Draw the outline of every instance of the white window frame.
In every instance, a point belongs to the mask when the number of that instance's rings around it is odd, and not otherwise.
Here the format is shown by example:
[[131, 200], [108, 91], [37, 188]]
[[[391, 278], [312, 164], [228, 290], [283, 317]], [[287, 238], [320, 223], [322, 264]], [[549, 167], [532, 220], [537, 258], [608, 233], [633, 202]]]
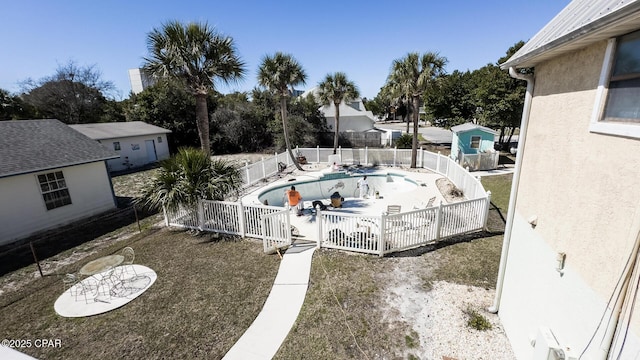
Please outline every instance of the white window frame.
[[617, 38], [611, 38], [608, 42], [596, 94], [595, 104], [591, 118], [589, 129], [590, 132], [635, 138], [640, 138], [640, 123], [618, 123], [601, 121], [603, 115], [607, 97], [607, 91], [615, 54]]
[[114, 151], [120, 151], [121, 149], [121, 145], [119, 141], [115, 141], [117, 142], [113, 142]]
[[[480, 149], [482, 140], [482, 136], [476, 135], [475, 136], [471, 136], [470, 144], [470, 148], [473, 149]], [[474, 138], [476, 138], [478, 139], [477, 143], [477, 147], [475, 147], [473, 146], [474, 142]]]
[[[42, 197], [45, 207], [48, 211], [52, 210], [72, 204], [71, 196], [62, 170], [58, 170], [56, 171], [51, 171], [46, 173], [36, 174], [36, 180], [38, 184]], [[63, 204], [59, 205], [55, 204], [55, 202], [52, 203], [52, 207], [47, 206], [47, 202], [46, 198], [48, 194], [59, 193], [66, 193], [65, 194], [60, 197], [62, 198], [68, 199], [68, 203], [66, 200], [63, 200]], [[45, 176], [45, 181], [43, 182], [41, 181], [40, 176]], [[54, 179], [49, 179], [49, 175], [53, 174]], [[47, 190], [42, 188], [46, 186]], [[60, 175], [58, 176], [58, 172]]]

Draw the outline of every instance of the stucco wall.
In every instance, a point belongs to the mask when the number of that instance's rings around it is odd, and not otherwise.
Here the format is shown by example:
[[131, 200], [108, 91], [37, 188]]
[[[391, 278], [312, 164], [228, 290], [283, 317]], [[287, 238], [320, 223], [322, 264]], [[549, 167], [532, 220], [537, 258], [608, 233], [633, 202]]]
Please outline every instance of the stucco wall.
[[8, 243], [38, 231], [65, 224], [84, 217], [91, 216], [110, 209], [115, 208], [111, 187], [104, 162], [98, 162], [63, 168], [54, 171], [62, 171], [71, 197], [72, 204], [50, 210], [46, 208], [36, 175], [51, 172], [47, 171], [4, 178], [0, 178], [0, 241], [0, 245]]
[[[170, 156], [166, 134], [154, 134], [154, 135], [131, 137], [108, 139], [99, 140], [101, 143], [120, 154], [120, 158], [108, 160], [108, 164], [110, 171], [115, 171], [124, 170], [128, 168], [125, 164], [127, 159], [130, 165], [129, 168], [141, 167], [149, 163], [145, 140], [153, 140], [158, 160], [166, 159]], [[120, 142], [121, 150], [115, 150], [113, 142]], [[162, 138], [162, 142], [158, 142], [158, 137]]]
[[[518, 339], [513, 348], [524, 348], [524, 338], [541, 325], [548, 326], [561, 338], [570, 338], [574, 347], [585, 346], [596, 326], [592, 314], [602, 316], [603, 306], [611, 295], [630, 253], [638, 231], [633, 217], [640, 214], [640, 172], [636, 155], [640, 152], [640, 141], [626, 138], [590, 133], [588, 129], [595, 102], [596, 92], [607, 42], [600, 42], [595, 45], [535, 66], [535, 88], [526, 143], [523, 153], [522, 171], [516, 206], [516, 217], [520, 219], [520, 227], [514, 227], [500, 315], [512, 340]], [[556, 255], [559, 251], [566, 253], [566, 277], [560, 278], [554, 269]], [[537, 227], [522, 226], [522, 220], [537, 216]], [[526, 303], [535, 303], [531, 310]], [[637, 330], [637, 320], [631, 327]]]

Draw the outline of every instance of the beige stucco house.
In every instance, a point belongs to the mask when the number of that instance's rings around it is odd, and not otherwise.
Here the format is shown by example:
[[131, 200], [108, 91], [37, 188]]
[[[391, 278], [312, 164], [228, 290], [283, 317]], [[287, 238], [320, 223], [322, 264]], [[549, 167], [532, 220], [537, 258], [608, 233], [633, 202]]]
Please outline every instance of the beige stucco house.
[[[562, 352], [566, 358], [601, 359], [609, 358], [634, 359], [640, 357], [640, 311], [638, 305], [640, 226], [640, 32], [640, 1], [590, 0], [574, 0], [501, 67], [510, 69], [513, 77], [527, 78], [527, 90], [495, 303], [490, 310], [498, 312], [518, 359], [559, 359]], [[533, 76], [518, 75], [514, 69], [535, 67]]]
[[0, 192], [0, 245], [8, 244], [37, 232], [56, 227], [115, 208], [116, 203], [109, 174], [106, 165], [107, 160], [117, 158], [117, 154], [69, 127], [59, 120], [39, 120], [0, 121]]

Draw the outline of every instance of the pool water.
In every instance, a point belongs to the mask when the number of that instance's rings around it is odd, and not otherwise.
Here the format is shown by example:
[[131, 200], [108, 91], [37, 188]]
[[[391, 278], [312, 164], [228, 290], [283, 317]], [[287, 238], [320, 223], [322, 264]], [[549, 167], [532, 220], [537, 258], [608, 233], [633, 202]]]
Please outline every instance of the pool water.
[[337, 192], [343, 197], [359, 197], [359, 191], [356, 182], [366, 175], [369, 186], [368, 197], [374, 197], [377, 192], [380, 197], [391, 197], [396, 193], [408, 192], [417, 188], [418, 184], [404, 175], [392, 172], [374, 172], [365, 174], [359, 173], [353, 174], [342, 172], [320, 174], [320, 177], [304, 176], [300, 176], [295, 179], [291, 179], [287, 183], [268, 186], [260, 190], [257, 196], [260, 203], [276, 206], [284, 206], [284, 192], [294, 186], [300, 192], [305, 201], [310, 200], [329, 200], [332, 194]]

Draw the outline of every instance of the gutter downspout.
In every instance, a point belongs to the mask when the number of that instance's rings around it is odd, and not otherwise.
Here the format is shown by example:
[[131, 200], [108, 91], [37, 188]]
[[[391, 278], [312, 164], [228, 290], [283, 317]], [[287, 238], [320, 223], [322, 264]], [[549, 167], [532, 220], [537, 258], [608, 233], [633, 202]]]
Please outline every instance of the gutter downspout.
[[510, 67], [509, 72], [510, 76], [516, 79], [525, 80], [527, 84], [524, 104], [520, 127], [520, 132], [515, 167], [510, 194], [509, 206], [502, 248], [500, 264], [496, 287], [496, 293], [493, 305], [486, 310], [494, 314], [499, 311], [500, 302], [502, 294], [507, 261], [512, 232], [515, 213], [515, 208], [524, 152], [528, 125], [531, 107], [532, 96], [534, 88], [534, 76], [531, 74], [522, 74], [516, 71], [515, 67]]

